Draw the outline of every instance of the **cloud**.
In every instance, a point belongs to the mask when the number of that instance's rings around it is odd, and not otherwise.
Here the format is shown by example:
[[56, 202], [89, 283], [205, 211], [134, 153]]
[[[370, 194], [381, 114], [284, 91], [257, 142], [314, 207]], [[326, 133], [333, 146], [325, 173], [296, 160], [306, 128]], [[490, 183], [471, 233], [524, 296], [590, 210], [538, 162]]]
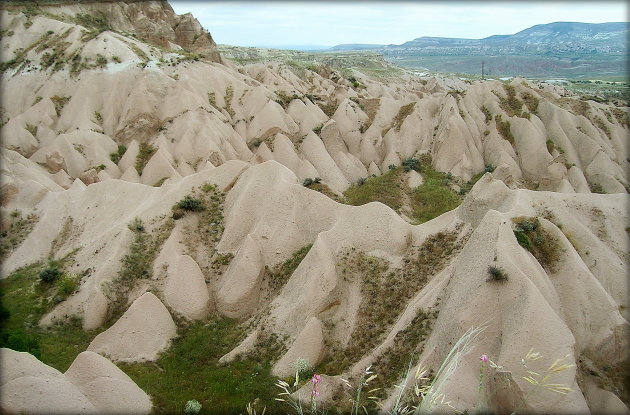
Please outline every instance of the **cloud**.
[[210, 31], [218, 43], [246, 46], [321, 45], [330, 46], [343, 43], [361, 43], [398, 44], [422, 36], [480, 38], [496, 34], [511, 34], [535, 25], [557, 21], [578, 21], [595, 23], [627, 20], [627, 7], [625, 2], [478, 2], [445, 2], [441, 3], [419, 2], [205, 2], [176, 2], [170, 3], [178, 14], [190, 12]]

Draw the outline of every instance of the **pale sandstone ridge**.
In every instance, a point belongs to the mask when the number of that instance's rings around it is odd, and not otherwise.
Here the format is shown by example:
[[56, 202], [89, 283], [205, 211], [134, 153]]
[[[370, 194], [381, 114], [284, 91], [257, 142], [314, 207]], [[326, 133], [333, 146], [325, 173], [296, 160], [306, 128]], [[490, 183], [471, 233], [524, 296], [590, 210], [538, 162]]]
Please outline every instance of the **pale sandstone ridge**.
[[154, 294], [147, 292], [138, 298], [112, 327], [96, 336], [87, 349], [106, 356], [115, 361], [127, 362], [148, 361], [153, 361], [157, 359], [159, 353], [163, 351], [169, 346], [171, 339], [176, 336], [176, 327], [168, 310]]
[[55, 369], [44, 364], [30, 354], [3, 348], [0, 351], [0, 362], [2, 366], [2, 375], [0, 379], [0, 407], [4, 413], [13, 414], [27, 413], [32, 414], [49, 414], [53, 413], [66, 414], [105, 414], [118, 413], [149, 414], [152, 408], [150, 398], [125, 374], [107, 359], [92, 352], [80, 353], [64, 375]]
[[202, 319], [208, 315], [210, 298], [203, 274], [197, 263], [189, 255], [180, 255], [177, 260], [174, 267], [167, 271], [168, 275], [164, 291], [164, 296], [167, 303], [177, 312], [190, 319]]
[[314, 368], [319, 363], [324, 355], [324, 340], [321, 322], [316, 317], [312, 317], [298, 335], [289, 349], [283, 356], [274, 366], [272, 372], [274, 375], [282, 378], [293, 375], [295, 371], [294, 365], [298, 358], [306, 359]]
[[104, 413], [122, 413], [147, 414], [151, 412], [152, 404], [148, 395], [143, 391], [123, 372], [107, 359], [93, 352], [86, 351], [79, 354], [65, 373], [65, 377], [71, 381], [89, 400], [98, 410]]
[[[182, 48], [198, 53], [215, 62], [221, 62], [221, 58], [211, 34], [203, 28], [197, 19], [189, 13], [182, 15], [177, 15], [166, 0], [147, 1], [139, 0], [122, 2], [109, 0], [103, 1], [67, 2], [60, 1], [56, 4], [41, 3], [37, 5], [41, 10], [50, 12], [57, 15], [65, 15], [74, 16], [78, 14], [86, 14], [104, 17], [113, 29], [122, 32], [134, 34], [140, 39], [152, 44], [168, 49], [178, 49]], [[10, 10], [12, 6], [8, 5], [6, 8]]]

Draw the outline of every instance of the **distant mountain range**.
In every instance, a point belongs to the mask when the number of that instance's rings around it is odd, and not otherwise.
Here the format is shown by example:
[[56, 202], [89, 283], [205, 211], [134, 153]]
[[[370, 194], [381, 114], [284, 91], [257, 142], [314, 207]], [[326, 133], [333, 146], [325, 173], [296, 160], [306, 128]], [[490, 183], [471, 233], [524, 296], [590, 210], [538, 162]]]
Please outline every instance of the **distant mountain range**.
[[602, 23], [598, 24], [574, 22], [556, 22], [547, 24], [536, 25], [512, 35], [495, 35], [480, 39], [451, 38], [423, 36], [399, 45], [357, 44], [346, 44], [334, 46], [331, 50], [376, 50], [393, 51], [408, 50], [416, 53], [429, 54], [514, 54], [587, 53], [623, 53], [628, 51], [628, 22], [622, 22]]
[[473, 39], [434, 37], [425, 36], [397, 45], [348, 44], [335, 46], [329, 51], [365, 51], [369, 50], [381, 53], [386, 60], [405, 67], [442, 72], [480, 74], [481, 62], [485, 63], [486, 74], [498, 76], [559, 77], [578, 79], [606, 79], [623, 80], [627, 79], [627, 64], [629, 25], [627, 22], [618, 22], [597, 24], [573, 22], [556, 22], [547, 24], [536, 25], [512, 35], [495, 35], [480, 39]]

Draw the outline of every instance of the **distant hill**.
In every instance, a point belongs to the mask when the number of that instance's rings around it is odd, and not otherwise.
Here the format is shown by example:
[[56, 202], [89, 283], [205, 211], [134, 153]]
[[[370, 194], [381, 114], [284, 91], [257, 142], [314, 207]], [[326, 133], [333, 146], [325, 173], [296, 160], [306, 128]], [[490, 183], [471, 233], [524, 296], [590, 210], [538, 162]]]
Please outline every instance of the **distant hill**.
[[400, 44], [388, 47], [394, 49], [424, 49], [428, 52], [443, 52], [464, 51], [470, 53], [487, 52], [491, 51], [496, 54], [527, 53], [572, 53], [577, 52], [596, 53], [627, 52], [628, 23], [621, 22], [596, 24], [572, 22], [557, 22], [546, 24], [536, 25], [512, 35], [496, 35], [481, 39], [470, 39], [431, 37], [422, 37]]
[[536, 25], [512, 35], [495, 35], [480, 39], [453, 38], [425, 36], [411, 40], [400, 45], [366, 44], [342, 44], [333, 47], [329, 50], [359, 50], [382, 49], [390, 50], [411, 49], [434, 53], [441, 52], [447, 53], [456, 51], [473, 53], [480, 52], [486, 52], [488, 48], [496, 48], [492, 52], [501, 53], [528, 52], [532, 53], [549, 52], [592, 52], [596, 53], [625, 52], [628, 48], [627, 40], [629, 31], [627, 22], [602, 23], [598, 24], [575, 22], [555, 22], [553, 23]]
[[495, 35], [480, 39], [451, 38], [423, 36], [399, 45], [348, 44], [335, 46], [330, 50], [372, 50], [380, 52], [388, 60], [402, 66], [449, 72], [478, 73], [480, 65], [480, 58], [486, 61], [492, 74], [510, 76], [520, 75], [527, 76], [555, 76], [573, 78], [590, 77], [598, 75], [610, 78], [624, 78], [627, 70], [627, 61], [629, 26], [627, 22], [602, 23], [598, 24], [575, 22], [555, 22], [553, 23], [536, 25], [511, 35]]

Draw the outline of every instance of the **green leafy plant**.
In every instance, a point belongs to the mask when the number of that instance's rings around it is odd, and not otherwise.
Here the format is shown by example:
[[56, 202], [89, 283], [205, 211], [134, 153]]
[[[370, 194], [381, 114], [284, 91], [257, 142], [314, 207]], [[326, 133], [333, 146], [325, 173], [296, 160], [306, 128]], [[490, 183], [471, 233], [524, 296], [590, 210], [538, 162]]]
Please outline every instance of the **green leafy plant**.
[[488, 269], [489, 278], [488, 281], [503, 282], [508, 280], [508, 278], [506, 274], [501, 268], [494, 266], [490, 266]]
[[48, 267], [42, 270], [39, 274], [39, 278], [41, 282], [46, 284], [51, 283], [57, 280], [63, 273], [58, 269], [56, 265], [50, 263]]
[[201, 411], [202, 407], [202, 406], [198, 401], [194, 400], [188, 400], [185, 406], [185, 414], [188, 414], [193, 415], [197, 414]]
[[321, 178], [317, 177], [312, 179], [310, 178], [306, 178], [303, 183], [304, 188], [305, 187], [309, 187], [314, 184], [318, 184], [321, 182]]

